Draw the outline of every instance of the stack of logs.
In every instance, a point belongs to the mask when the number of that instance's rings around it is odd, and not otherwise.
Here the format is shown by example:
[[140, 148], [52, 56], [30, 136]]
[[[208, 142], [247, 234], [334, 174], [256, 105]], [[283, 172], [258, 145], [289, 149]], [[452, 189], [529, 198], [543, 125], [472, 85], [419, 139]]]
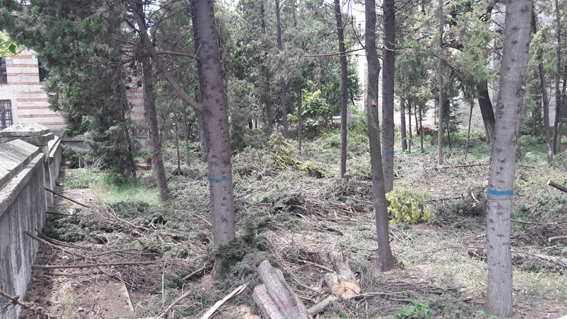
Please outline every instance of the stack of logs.
[[347, 262], [340, 253], [332, 252], [328, 255], [336, 272], [326, 274], [324, 278], [325, 282], [333, 294], [308, 310], [300, 299], [286, 282], [281, 271], [272, 267], [270, 263], [266, 260], [261, 263], [258, 268], [258, 272], [263, 284], [259, 285], [254, 288], [253, 296], [254, 300], [260, 309], [264, 319], [309, 319], [321, 312], [336, 298], [341, 297], [345, 299], [349, 299], [359, 295], [361, 290], [354, 275]]

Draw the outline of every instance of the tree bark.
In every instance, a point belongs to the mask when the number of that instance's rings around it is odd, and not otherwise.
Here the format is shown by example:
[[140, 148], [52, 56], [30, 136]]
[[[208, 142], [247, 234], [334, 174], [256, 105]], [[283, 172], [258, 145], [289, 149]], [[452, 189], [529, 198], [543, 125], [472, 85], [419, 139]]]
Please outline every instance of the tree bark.
[[495, 121], [493, 108], [488, 91], [488, 83], [485, 79], [477, 86], [479, 95], [478, 100], [479, 106], [483, 120], [487, 142], [491, 143], [493, 139]]
[[[542, 95], [543, 109], [543, 122], [546, 139], [546, 148], [547, 152], [548, 164], [551, 164], [553, 161], [553, 148], [551, 142], [551, 137], [549, 115], [549, 98], [546, 87], [545, 80], [544, 68], [543, 63], [543, 50], [539, 47], [537, 54], [538, 67], [540, 84], [541, 91]], [[532, 13], [532, 25], [534, 35], [537, 31], [537, 18], [534, 11]]]
[[420, 142], [421, 150], [422, 154], [424, 152], [423, 137], [423, 132], [422, 115], [422, 109], [420, 105], [419, 108], [419, 129], [421, 133], [420, 134]]
[[[287, 139], [288, 137], [288, 124], [287, 120], [286, 97], [286, 93], [284, 76], [280, 74], [280, 100], [282, 111], [282, 117], [284, 132], [284, 138]], [[280, 4], [279, 0], [275, 0], [276, 15], [277, 33], [277, 42], [278, 50], [282, 55], [282, 44], [281, 33], [280, 10]], [[283, 63], [281, 55], [279, 62], [280, 66], [280, 71], [283, 72]]]
[[499, 317], [511, 317], [513, 313], [511, 247], [510, 245], [511, 221], [511, 210], [513, 198], [513, 186], [515, 170], [515, 156], [520, 136], [521, 113], [525, 89], [526, 70], [529, 57], [530, 27], [533, 0], [509, 0], [506, 5], [505, 32], [505, 42], [500, 75], [499, 94], [496, 110], [495, 134], [492, 145], [490, 164], [487, 203], [487, 243], [488, 279], [486, 303], [486, 308], [488, 312]]
[[302, 92], [300, 87], [298, 90], [298, 150], [301, 155], [302, 146], [301, 148], [302, 142]]
[[255, 287], [253, 293], [253, 299], [260, 308], [262, 314], [262, 318], [267, 319], [309, 319], [310, 317], [306, 308], [294, 291], [286, 282], [281, 271], [272, 267], [268, 261], [264, 260], [258, 267], [258, 273], [263, 283]]
[[405, 118], [406, 114], [405, 109], [405, 100], [404, 98], [400, 98], [400, 105], [401, 131], [401, 137], [402, 151], [404, 152], [407, 150], [408, 146], [407, 140], [406, 123]]
[[376, 15], [375, 0], [367, 0], [365, 3], [365, 13], [366, 17], [365, 26], [365, 47], [367, 56], [368, 70], [368, 82], [366, 104], [370, 147], [373, 193], [373, 199], [376, 216], [377, 238], [379, 250], [380, 271], [387, 271], [393, 269], [394, 265], [394, 261], [389, 242], [389, 235], [388, 231], [389, 223], [387, 208], [388, 204], [385, 197], [384, 178], [382, 166], [380, 140], [380, 134], [378, 114], [378, 83], [380, 67], [375, 41]]
[[[444, 100], [443, 91], [443, 62], [440, 58], [438, 68], [439, 101], [438, 102], [438, 121], [439, 125], [438, 130], [438, 165], [443, 165], [443, 149], [442, 151], [443, 143], [442, 137], [443, 135], [443, 117], [444, 113], [443, 106], [443, 98]], [[439, 49], [442, 50], [443, 48], [443, 4], [443, 0], [439, 0], [439, 13], [438, 11], [439, 19]]]
[[[265, 67], [265, 73], [266, 79], [265, 86], [265, 94], [266, 112], [268, 129], [266, 135], [271, 136], [273, 128], [273, 123], [272, 104], [271, 93], [270, 72], [268, 67]], [[261, 22], [262, 34], [266, 37], [265, 15], [264, 4], [264, 0], [260, 0], [261, 16]], [[264, 52], [264, 59], [267, 60], [267, 52]]]
[[465, 146], [465, 154], [464, 158], [467, 159], [469, 140], [470, 142], [470, 135], [472, 118], [472, 114], [474, 106], [474, 102], [471, 101], [471, 104], [469, 118], [468, 129], [467, 138]]
[[384, 185], [386, 193], [390, 192], [393, 188], [394, 145], [394, 92], [395, 60], [395, 0], [383, 0], [383, 26], [384, 30], [382, 88], [382, 121], [383, 125], [382, 134], [382, 157], [385, 185]]
[[413, 137], [411, 121], [412, 119], [412, 103], [410, 99], [408, 102], [408, 130], [409, 134], [408, 149], [408, 154], [411, 154], [411, 147], [413, 143]]
[[[211, 197], [213, 232], [214, 247], [228, 244], [235, 236], [235, 221], [232, 176], [231, 153], [227, 108], [218, 43], [218, 36], [215, 25], [214, 8], [214, 2], [206, 0], [195, 0], [191, 1], [196, 11], [196, 18], [193, 24], [195, 37], [200, 39], [202, 46], [198, 53], [204, 86], [202, 100], [204, 107], [203, 117], [206, 131], [206, 142], [209, 149], [207, 159], [208, 164], [209, 186]], [[212, 273], [213, 278], [217, 278], [221, 274], [222, 259], [217, 257]]]
[[562, 130], [562, 122], [563, 117], [562, 110], [562, 100], [560, 88], [561, 76], [561, 68], [562, 64], [561, 55], [561, 48], [562, 44], [561, 39], [561, 32], [562, 28], [561, 21], [561, 14], [558, 0], [555, 0], [556, 26], [556, 40], [557, 44], [556, 49], [556, 57], [557, 61], [556, 74], [555, 101], [556, 101], [555, 110], [556, 110], [555, 114], [553, 144], [553, 154], [557, 154], [560, 150]]
[[[155, 104], [155, 100], [154, 81], [152, 73], [152, 66], [150, 60], [150, 55], [145, 51], [142, 57], [144, 90], [144, 105], [149, 125], [149, 132], [152, 151], [152, 165], [155, 175], [161, 201], [165, 201], [169, 199], [170, 193], [167, 183], [163, 161], [161, 140]], [[151, 44], [143, 37], [140, 38], [142, 48], [146, 51], [146, 47]], [[141, 6], [142, 5], [139, 1], [137, 5]], [[140, 22], [145, 24], [145, 19]]]
[[346, 52], [344, 41], [342, 17], [341, 13], [340, 0], [334, 0], [335, 8], [335, 13], [339, 47], [341, 71], [341, 148], [340, 171], [340, 177], [343, 178], [346, 171], [347, 149], [347, 110], [348, 98], [347, 65]]

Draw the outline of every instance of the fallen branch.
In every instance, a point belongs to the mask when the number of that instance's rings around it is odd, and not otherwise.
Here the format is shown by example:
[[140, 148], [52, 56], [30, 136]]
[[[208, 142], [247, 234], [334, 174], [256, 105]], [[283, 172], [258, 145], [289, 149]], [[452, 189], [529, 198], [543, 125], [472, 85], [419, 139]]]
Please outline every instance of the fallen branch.
[[460, 199], [464, 197], [461, 195], [460, 196], [451, 197], [437, 198], [428, 200], [431, 202], [434, 201], [443, 201], [445, 200]]
[[554, 237], [550, 237], [548, 238], [548, 242], [550, 243], [556, 240], [558, 240], [567, 239], [567, 236], [556, 236]]
[[279, 261], [279, 263], [290, 277], [295, 281], [301, 286], [306, 289], [310, 290], [317, 293], [321, 293], [322, 292], [318, 290], [310, 287], [305, 284], [302, 282], [297, 278], [291, 272], [283, 263], [282, 261]]
[[80, 205], [84, 207], [89, 208], [90, 206], [84, 204], [74, 200], [70, 198], [55, 192], [49, 189], [44, 187], [45, 190], [49, 192], [53, 193], [53, 194], [63, 198]]
[[567, 193], [567, 188], [560, 185], [550, 180], [549, 179], [547, 183], [550, 187], [551, 186], [563, 192]]
[[140, 265], [155, 264], [160, 262], [158, 259], [157, 261], [153, 261], [127, 262], [109, 263], [91, 264], [68, 265], [32, 265], [32, 268], [39, 269], [52, 269], [73, 268], [87, 268], [92, 267], [109, 266], [113, 266], [136, 265]]
[[209, 261], [206, 261], [204, 265], [200, 268], [194, 271], [188, 275], [183, 278], [182, 279], [182, 280], [186, 280], [190, 278], [196, 274], [208, 268], [207, 266], [209, 263]]
[[334, 270], [325, 266], [321, 265], [305, 260], [301, 260], [300, 262], [317, 267], [328, 272], [333, 272]]
[[313, 316], [319, 313], [324, 311], [324, 310], [329, 304], [335, 300], [336, 299], [332, 296], [328, 296], [328, 297], [319, 303], [308, 309], [308, 311], [309, 315]]
[[216, 302], [212, 308], [203, 315], [204, 316], [200, 319], [207, 319], [215, 313], [218, 309], [220, 307], [227, 301], [234, 296], [239, 294], [247, 287], [249, 283], [246, 283], [237, 288], [232, 292], [221, 300]]
[[10, 300], [7, 304], [3, 306], [3, 308], [7, 308], [9, 306], [13, 304], [16, 304], [21, 306], [26, 309], [30, 309], [30, 307], [28, 304], [20, 302], [17, 300], [21, 297], [19, 295], [13, 296], [11, 296], [0, 290], [0, 295]]

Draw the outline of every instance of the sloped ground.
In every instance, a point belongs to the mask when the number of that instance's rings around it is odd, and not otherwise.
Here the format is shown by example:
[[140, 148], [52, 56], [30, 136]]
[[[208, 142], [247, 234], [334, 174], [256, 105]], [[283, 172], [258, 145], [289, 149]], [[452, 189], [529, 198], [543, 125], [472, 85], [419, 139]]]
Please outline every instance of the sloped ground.
[[[35, 269], [30, 292], [25, 299], [45, 308], [47, 314], [55, 318], [155, 317], [183, 293], [189, 295], [169, 312], [169, 318], [196, 318], [201, 316], [217, 301], [243, 283], [251, 282], [245, 290], [222, 307], [214, 318], [258, 318], [259, 313], [251, 297], [252, 288], [260, 283], [255, 268], [265, 258], [283, 271], [288, 282], [309, 307], [330, 294], [321, 281], [326, 267], [332, 268], [326, 252], [341, 251], [359, 279], [363, 293], [376, 292], [380, 294], [335, 303], [318, 318], [392, 318], [398, 309], [407, 309], [413, 300], [426, 304], [438, 318], [484, 318], [476, 311], [483, 310], [486, 287], [486, 265], [482, 256], [485, 228], [483, 206], [488, 171], [486, 146], [478, 142], [468, 160], [463, 159], [462, 150], [446, 153], [444, 168], [436, 167], [434, 153], [397, 155], [395, 189], [405, 189], [411, 193], [428, 193], [431, 199], [426, 204], [435, 215], [427, 222], [413, 225], [401, 224], [392, 225], [390, 231], [392, 248], [397, 262], [395, 271], [379, 273], [368, 155], [363, 143], [349, 146], [348, 176], [342, 180], [337, 177], [339, 152], [320, 141], [309, 145], [298, 159], [312, 161], [326, 176], [322, 178], [311, 177], [304, 171], [278, 170], [276, 154], [252, 149], [235, 155], [233, 161], [238, 240], [228, 249], [218, 252], [226, 262], [225, 275], [214, 285], [208, 275], [215, 253], [212, 246], [206, 165], [198, 161], [184, 168], [185, 176], [171, 176], [169, 182], [174, 199], [164, 205], [150, 204], [142, 200], [94, 205], [90, 208], [78, 210], [73, 216], [51, 216], [43, 233], [54, 239], [73, 242], [72, 246], [53, 240], [44, 244], [36, 265], [80, 265], [97, 263], [99, 267], [75, 268]], [[567, 258], [565, 241], [548, 242], [547, 237], [567, 235], [567, 196], [546, 185], [548, 178], [564, 185], [567, 159], [560, 156], [554, 166], [548, 167], [538, 159], [526, 156], [516, 175], [513, 239], [513, 250], [526, 256], [544, 255]], [[515, 259], [514, 286], [516, 318], [556, 318], [567, 315], [567, 279], [560, 264], [533, 258]], [[152, 178], [144, 177], [144, 192], [154, 192]]]

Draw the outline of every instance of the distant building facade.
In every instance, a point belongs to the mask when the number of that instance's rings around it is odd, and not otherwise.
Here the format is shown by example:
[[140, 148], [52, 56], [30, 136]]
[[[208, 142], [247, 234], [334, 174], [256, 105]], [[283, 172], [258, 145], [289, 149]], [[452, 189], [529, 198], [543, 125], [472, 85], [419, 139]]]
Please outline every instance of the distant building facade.
[[33, 123], [40, 124], [47, 127], [54, 133], [59, 133], [65, 124], [60, 114], [49, 109], [46, 92], [43, 90], [41, 82], [47, 78], [48, 74], [45, 69], [43, 64], [28, 50], [24, 50], [21, 54], [17, 55], [9, 56], [1, 60], [0, 69], [0, 130], [4, 129], [16, 123]]
[[[45, 68], [44, 64], [40, 62], [30, 50], [24, 50], [21, 54], [11, 56], [1, 59], [0, 68], [0, 131], [16, 123], [36, 123], [47, 127], [54, 133], [59, 134], [65, 125], [63, 117], [57, 112], [50, 110], [47, 100], [47, 93], [43, 90], [42, 83], [49, 75]], [[127, 93], [128, 100], [132, 109], [130, 115], [139, 130], [145, 131], [145, 119], [143, 89], [136, 84], [139, 78], [135, 78], [125, 85], [130, 88]]]

